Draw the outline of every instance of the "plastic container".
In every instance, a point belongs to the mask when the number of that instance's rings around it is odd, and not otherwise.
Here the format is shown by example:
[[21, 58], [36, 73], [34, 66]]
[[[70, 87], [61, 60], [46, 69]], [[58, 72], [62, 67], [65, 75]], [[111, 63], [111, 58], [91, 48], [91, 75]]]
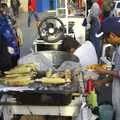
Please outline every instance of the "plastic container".
[[91, 93], [89, 92], [94, 90], [94, 86], [93, 81], [92, 79], [88, 79], [86, 83], [86, 87], [85, 92], [87, 94]]
[[91, 90], [87, 97], [87, 101], [88, 105], [92, 108], [94, 108], [98, 106], [97, 101], [97, 96], [94, 90], [92, 92]]

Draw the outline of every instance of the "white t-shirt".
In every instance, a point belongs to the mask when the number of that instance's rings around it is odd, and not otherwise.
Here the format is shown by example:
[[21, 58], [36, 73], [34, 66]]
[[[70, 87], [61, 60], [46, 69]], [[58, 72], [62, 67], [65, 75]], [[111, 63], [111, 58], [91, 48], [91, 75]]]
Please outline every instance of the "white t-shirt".
[[85, 66], [93, 64], [98, 64], [98, 60], [97, 56], [96, 51], [93, 45], [90, 41], [86, 41], [83, 45], [82, 43], [82, 46], [81, 46], [75, 50], [74, 55], [75, 55], [79, 58], [81, 66]]

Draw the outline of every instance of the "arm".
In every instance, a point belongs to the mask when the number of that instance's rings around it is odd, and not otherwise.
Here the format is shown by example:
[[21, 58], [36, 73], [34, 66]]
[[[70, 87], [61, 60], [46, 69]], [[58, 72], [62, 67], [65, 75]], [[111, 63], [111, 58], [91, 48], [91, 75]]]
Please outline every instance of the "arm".
[[118, 70], [115, 71], [115, 70], [112, 71], [106, 70], [106, 74], [111, 76], [119, 78], [120, 77], [119, 74], [120, 71]]
[[101, 86], [109, 83], [112, 83], [113, 80], [111, 79], [106, 79], [102, 80], [94, 80], [94, 84], [97, 88], [97, 86]]
[[94, 70], [96, 71], [96, 73], [103, 75], [111, 75], [109, 76], [120, 78], [120, 70], [111, 70], [99, 69]]
[[120, 78], [120, 70], [113, 70], [113, 71], [102, 69], [96, 69], [96, 72], [101, 75], [108, 75], [110, 76], [103, 80], [95, 80], [94, 83], [95, 86], [99, 86], [104, 85], [108, 83], [113, 83], [111, 82], [115, 79], [112, 79], [113, 77]]

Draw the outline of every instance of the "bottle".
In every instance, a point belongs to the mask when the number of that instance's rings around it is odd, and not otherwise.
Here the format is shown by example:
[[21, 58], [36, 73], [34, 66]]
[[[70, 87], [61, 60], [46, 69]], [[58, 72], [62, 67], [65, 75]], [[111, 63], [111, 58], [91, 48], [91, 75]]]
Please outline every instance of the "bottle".
[[93, 91], [90, 91], [89, 95], [87, 97], [87, 101], [89, 106], [94, 109], [94, 108], [98, 106], [97, 99], [97, 93], [96, 95], [95, 90], [91, 90]]
[[88, 79], [86, 85], [86, 90], [85, 90], [89, 95], [89, 92], [93, 90], [94, 88], [93, 80], [92, 79]]

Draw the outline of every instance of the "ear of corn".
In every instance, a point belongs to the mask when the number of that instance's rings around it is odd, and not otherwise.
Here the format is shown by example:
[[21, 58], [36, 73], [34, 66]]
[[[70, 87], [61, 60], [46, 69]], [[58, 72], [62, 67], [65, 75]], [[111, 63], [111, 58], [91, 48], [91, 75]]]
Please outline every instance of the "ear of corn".
[[23, 74], [28, 73], [34, 71], [36, 71], [36, 66], [33, 64], [21, 64], [23, 65], [18, 65], [18, 66], [14, 68], [9, 71], [6, 71], [5, 74]]
[[24, 73], [26, 74], [22, 73], [24, 74], [9, 74], [4, 77], [8, 78], [12, 78], [21, 77], [27, 76], [31, 76], [31, 74], [27, 73], [28, 74]]
[[62, 78], [58, 77], [50, 77], [52, 78], [43, 77], [41, 80], [42, 83], [47, 84], [65, 84], [66, 82], [66, 80]]
[[9, 78], [5, 78], [5, 83], [9, 86], [23, 86], [27, 85], [31, 83], [33, 83], [33, 82], [29, 76], [25, 76], [23, 77]]

